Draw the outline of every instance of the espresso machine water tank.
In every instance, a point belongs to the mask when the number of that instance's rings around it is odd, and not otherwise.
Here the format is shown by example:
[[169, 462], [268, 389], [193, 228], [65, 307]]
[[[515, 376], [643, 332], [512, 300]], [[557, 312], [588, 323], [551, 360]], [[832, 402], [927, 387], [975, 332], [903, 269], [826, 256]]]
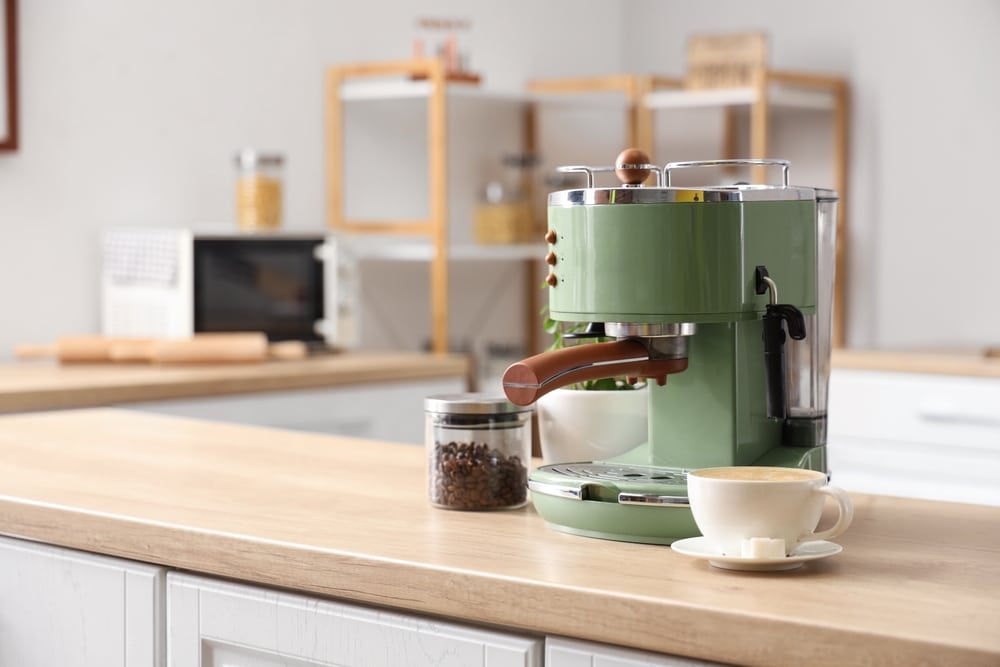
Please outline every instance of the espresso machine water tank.
[[834, 291], [838, 194], [834, 190], [816, 188], [816, 308], [814, 313], [805, 316], [807, 336], [802, 340], [789, 341], [786, 352], [788, 416], [784, 424], [784, 444], [812, 447], [826, 445], [827, 419], [827, 394], [829, 385]]

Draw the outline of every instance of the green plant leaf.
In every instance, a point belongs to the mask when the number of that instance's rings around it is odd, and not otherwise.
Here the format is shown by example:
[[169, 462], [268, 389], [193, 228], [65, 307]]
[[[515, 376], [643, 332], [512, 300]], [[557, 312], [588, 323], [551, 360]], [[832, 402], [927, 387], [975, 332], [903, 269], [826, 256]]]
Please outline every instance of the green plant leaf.
[[588, 388], [591, 390], [603, 390], [601, 391], [616, 390], [619, 388], [618, 383], [614, 378], [600, 378], [602, 379], [594, 380], [589, 382], [590, 386]]

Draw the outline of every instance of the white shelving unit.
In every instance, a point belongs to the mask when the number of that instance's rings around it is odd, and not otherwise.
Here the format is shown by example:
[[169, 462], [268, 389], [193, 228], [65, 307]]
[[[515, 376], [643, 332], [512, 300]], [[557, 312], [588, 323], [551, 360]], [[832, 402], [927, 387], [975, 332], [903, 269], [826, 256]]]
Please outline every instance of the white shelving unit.
[[[541, 333], [537, 324], [539, 305], [540, 264], [545, 254], [539, 231], [539, 244], [517, 245], [454, 243], [449, 236], [450, 215], [448, 197], [448, 140], [449, 102], [453, 99], [471, 99], [490, 104], [510, 104], [528, 107], [528, 97], [522, 93], [489, 90], [460, 81], [449, 80], [443, 63], [436, 59], [353, 64], [330, 68], [327, 74], [326, 102], [328, 197], [328, 227], [347, 236], [359, 259], [373, 259], [428, 262], [430, 277], [429, 299], [431, 348], [436, 354], [449, 352], [449, 265], [455, 261], [514, 261], [522, 263], [526, 281], [533, 289], [525, 289], [525, 335], [527, 350], [538, 349]], [[348, 167], [345, 151], [344, 123], [346, 110], [360, 103], [385, 103], [405, 100], [426, 103], [428, 213], [425, 217], [379, 220], [348, 219], [345, 207], [345, 172]], [[526, 120], [521, 149], [533, 150], [533, 139]]]
[[[341, 88], [341, 99], [345, 102], [362, 102], [404, 100], [425, 100], [432, 94], [433, 86], [428, 80], [381, 79], [379, 80], [347, 81]], [[453, 83], [448, 85], [447, 93], [449, 97], [467, 98], [501, 102], [526, 102], [526, 97], [522, 92], [492, 90], [475, 85], [460, 83]]]
[[[433, 261], [434, 249], [429, 242], [417, 240], [397, 240], [390, 243], [382, 243], [370, 238], [360, 237], [350, 240], [350, 251], [358, 259], [423, 262]], [[544, 257], [546, 249], [545, 244], [497, 244], [493, 245], [472, 243], [473, 244], [451, 244], [448, 255], [450, 261], [508, 261], [525, 260], [536, 261]]]
[[[360, 258], [430, 262], [431, 349], [441, 353], [448, 351], [449, 298], [448, 293], [448, 268], [451, 261], [523, 261], [530, 284], [544, 253], [543, 245], [525, 244], [513, 246], [455, 244], [448, 239], [448, 103], [452, 98], [524, 105], [523, 151], [536, 150], [536, 112], [539, 105], [563, 103], [619, 108], [628, 114], [625, 142], [654, 154], [653, 115], [667, 109], [724, 108], [723, 158], [735, 158], [736, 148], [736, 127], [744, 118], [735, 113], [741, 109], [749, 111], [749, 157], [770, 157], [771, 113], [776, 109], [812, 110], [831, 114], [833, 131], [832, 166], [834, 176], [832, 185], [841, 197], [838, 220], [837, 295], [845, 294], [843, 249], [846, 243], [847, 84], [841, 77], [761, 69], [752, 79], [753, 85], [728, 88], [691, 88], [681, 79], [648, 75], [619, 75], [531, 81], [524, 92], [498, 91], [449, 80], [441, 62], [433, 59], [359, 64], [330, 68], [327, 83], [327, 105], [329, 198], [329, 227], [365, 241], [357, 243]], [[343, 186], [345, 170], [343, 120], [345, 105], [366, 102], [388, 102], [413, 100], [427, 103], [427, 160], [429, 213], [425, 219], [350, 221], [345, 214]], [[526, 289], [527, 349], [537, 351], [539, 342], [535, 322], [540, 305], [538, 291]], [[834, 346], [843, 342], [843, 298], [835, 298]], [[762, 182], [767, 178], [762, 167], [755, 167], [751, 179]], [[368, 243], [366, 238], [380, 238], [378, 243]]]
[[[716, 107], [723, 106], [749, 106], [758, 101], [758, 91], [752, 87], [696, 90], [691, 89], [663, 90], [649, 93], [645, 99], [645, 105], [654, 110], [667, 109]], [[768, 94], [769, 104], [774, 107], [824, 111], [833, 111], [836, 104], [835, 95], [829, 91], [795, 89], [787, 86], [775, 86]]]

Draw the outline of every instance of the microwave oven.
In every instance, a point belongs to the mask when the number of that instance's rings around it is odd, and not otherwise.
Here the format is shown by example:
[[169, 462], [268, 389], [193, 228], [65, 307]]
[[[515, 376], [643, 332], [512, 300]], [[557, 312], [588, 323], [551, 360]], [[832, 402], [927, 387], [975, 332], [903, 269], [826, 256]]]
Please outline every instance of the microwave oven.
[[329, 234], [205, 234], [183, 229], [120, 228], [104, 232], [101, 274], [101, 332], [107, 336], [179, 338], [205, 332], [262, 331], [273, 341], [294, 340], [337, 348], [352, 347], [357, 341], [356, 264], [341, 239]]

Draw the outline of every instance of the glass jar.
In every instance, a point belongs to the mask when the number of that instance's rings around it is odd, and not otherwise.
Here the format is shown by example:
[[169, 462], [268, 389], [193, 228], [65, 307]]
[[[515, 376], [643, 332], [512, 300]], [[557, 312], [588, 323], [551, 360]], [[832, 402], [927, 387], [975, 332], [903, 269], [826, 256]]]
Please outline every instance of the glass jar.
[[271, 230], [278, 229], [282, 223], [282, 169], [284, 160], [281, 154], [260, 152], [252, 149], [244, 149], [235, 156], [237, 170], [236, 201], [238, 227], [244, 231]]
[[476, 242], [487, 244], [524, 243], [536, 240], [543, 233], [537, 228], [533, 207], [533, 169], [538, 159], [532, 154], [511, 154], [503, 156], [503, 176], [487, 183], [482, 192], [481, 200], [476, 208], [474, 225]]
[[485, 394], [434, 395], [425, 399], [425, 439], [428, 463], [429, 498], [432, 504], [442, 508], [462, 510], [495, 510], [521, 507], [527, 503], [527, 477], [531, 454], [531, 415], [534, 407], [517, 407], [503, 397]]

